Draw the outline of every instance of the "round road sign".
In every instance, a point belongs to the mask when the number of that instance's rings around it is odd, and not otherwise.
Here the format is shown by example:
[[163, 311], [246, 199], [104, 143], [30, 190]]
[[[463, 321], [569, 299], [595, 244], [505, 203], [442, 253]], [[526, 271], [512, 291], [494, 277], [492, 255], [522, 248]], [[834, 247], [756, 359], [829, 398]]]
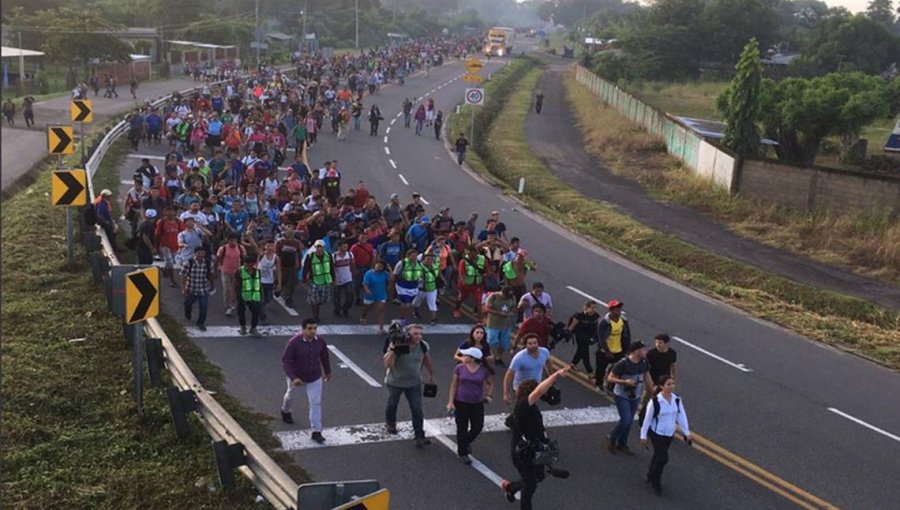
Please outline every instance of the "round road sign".
[[482, 88], [467, 88], [465, 92], [465, 100], [466, 104], [473, 105], [479, 105], [483, 104], [484, 98], [484, 92]]

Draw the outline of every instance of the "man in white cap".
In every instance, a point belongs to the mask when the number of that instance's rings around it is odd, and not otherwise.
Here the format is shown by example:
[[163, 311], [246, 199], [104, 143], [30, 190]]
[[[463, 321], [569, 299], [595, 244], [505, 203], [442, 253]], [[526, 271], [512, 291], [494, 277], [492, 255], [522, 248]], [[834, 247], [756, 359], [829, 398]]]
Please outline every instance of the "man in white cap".
[[320, 239], [314, 242], [312, 251], [305, 258], [303, 264], [303, 272], [304, 280], [307, 286], [307, 300], [312, 309], [315, 320], [319, 321], [321, 304], [332, 302], [333, 294], [333, 284], [335, 279], [334, 266], [331, 256], [325, 249], [325, 242]]
[[139, 224], [135, 233], [135, 247], [137, 262], [141, 265], [151, 265], [157, 252], [157, 244], [155, 232], [155, 224], [157, 216], [157, 211], [153, 209], [148, 209], [143, 212], [143, 219]]
[[111, 202], [112, 192], [108, 189], [103, 189], [94, 204], [97, 223], [105, 232], [114, 251], [118, 251], [118, 247], [116, 241], [116, 234], [118, 230], [118, 226], [112, 216], [112, 209]]

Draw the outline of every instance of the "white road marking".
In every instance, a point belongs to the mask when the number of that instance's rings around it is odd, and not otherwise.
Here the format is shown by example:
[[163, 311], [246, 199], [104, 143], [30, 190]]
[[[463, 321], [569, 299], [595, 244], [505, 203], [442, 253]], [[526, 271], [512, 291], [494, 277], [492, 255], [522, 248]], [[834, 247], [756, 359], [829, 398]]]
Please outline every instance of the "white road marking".
[[165, 157], [163, 156], [150, 155], [138, 154], [129, 154], [128, 157], [133, 158], [139, 159], [160, 160], [165, 161]]
[[[385, 133], [386, 135], [390, 133], [391, 129], [391, 127], [387, 127]], [[387, 136], [385, 136], [385, 141], [387, 140]], [[393, 123], [396, 119], [393, 119], [392, 122]]]
[[[754, 371], [752, 369], [748, 368], [743, 364], [735, 363], [687, 341], [677, 336], [672, 336], [671, 339], [677, 341], [682, 344], [717, 360], [741, 371], [747, 373]], [[571, 286], [566, 286], [567, 289], [588, 299], [595, 301], [605, 307], [607, 306], [607, 303], [602, 300]]]
[[402, 174], [398, 174], [398, 176], [403, 183], [408, 186], [409, 186], [409, 182], [406, 179]]
[[389, 162], [395, 170], [397, 167], [397, 166], [393, 159], [389, 159]]
[[330, 343], [327, 347], [333, 353], [346, 365], [362, 379], [368, 384], [373, 387], [381, 387], [381, 384], [379, 383], [348, 357], [336, 346]]
[[[377, 336], [378, 325], [351, 325], [319, 325], [316, 333], [326, 336]], [[207, 326], [207, 331], [201, 331], [193, 326], [185, 328], [192, 338], [219, 338], [238, 337], [238, 325], [213, 325]], [[423, 325], [426, 334], [464, 334], [470, 332], [471, 325], [463, 324], [446, 324], [428, 325]], [[260, 331], [264, 336], [281, 337], [290, 337], [300, 333], [300, 325], [272, 325], [270, 326], [258, 326]]]
[[827, 410], [865, 427], [895, 441], [900, 442], [900, 436], [895, 435], [850, 415], [830, 406]]
[[422, 98], [427, 97], [432, 93], [430, 92], [426, 92], [423, 96], [424, 97]]
[[385, 144], [389, 143], [388, 142], [388, 137], [386, 134], [383, 139]]
[[[426, 435], [431, 435], [439, 442], [456, 455], [457, 450], [457, 444], [449, 438], [428, 421], [426, 421], [423, 427]], [[471, 461], [470, 465], [494, 484], [502, 488], [503, 478], [480, 461], [473, 455], [469, 455]]]
[[427, 205], [431, 204], [423, 197], [422, 196], [421, 200], [423, 204]]
[[[285, 451], [295, 451], [320, 448], [389, 442], [415, 439], [411, 421], [397, 423], [399, 433], [395, 435], [387, 433], [383, 422], [357, 425], [346, 425], [327, 428], [322, 431], [327, 440], [322, 446], [310, 439], [310, 430], [294, 430], [278, 432], [274, 434], [281, 444], [281, 449]], [[619, 419], [615, 406], [541, 411], [545, 427], [560, 427], [614, 423]], [[455, 420], [451, 416], [425, 420], [425, 431], [427, 436], [434, 436], [438, 433], [447, 436], [456, 435]], [[504, 422], [508, 413], [486, 415], [483, 432], [503, 432], [507, 430]], [[454, 443], [452, 447], [455, 454], [456, 448]]]
[[390, 151], [388, 147], [386, 146], [385, 145], [384, 150], [387, 155], [390, 155]]
[[400, 113], [397, 113], [396, 118], [400, 118], [402, 116], [402, 112], [398, 112]]
[[283, 298], [279, 296], [274, 296], [274, 301], [278, 302], [289, 315], [294, 316], [299, 316], [299, 313], [293, 308], [287, 306]]
[[[393, 125], [396, 121], [398, 119], [394, 118], [396, 119], [392, 119], [390, 123], [390, 125]], [[388, 129], [390, 129], [389, 127]]]

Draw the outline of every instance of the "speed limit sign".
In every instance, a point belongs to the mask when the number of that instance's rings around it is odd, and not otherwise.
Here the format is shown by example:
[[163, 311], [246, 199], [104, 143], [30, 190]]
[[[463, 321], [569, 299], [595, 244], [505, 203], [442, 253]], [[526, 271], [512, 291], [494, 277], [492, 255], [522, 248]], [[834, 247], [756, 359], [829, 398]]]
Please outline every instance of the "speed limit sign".
[[484, 101], [484, 88], [465, 88], [465, 103], [469, 105], [482, 105]]

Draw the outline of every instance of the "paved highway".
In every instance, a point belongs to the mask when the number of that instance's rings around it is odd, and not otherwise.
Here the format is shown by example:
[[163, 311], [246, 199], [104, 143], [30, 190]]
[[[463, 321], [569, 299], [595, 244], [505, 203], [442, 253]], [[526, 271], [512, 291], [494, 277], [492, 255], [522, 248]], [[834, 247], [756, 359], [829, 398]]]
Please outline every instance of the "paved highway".
[[[569, 480], [549, 479], [539, 487], [536, 503], [539, 508], [809, 508], [838, 507], [860, 509], [896, 508], [900, 493], [896, 478], [900, 448], [900, 377], [890, 370], [810, 341], [770, 323], [761, 321], [632, 264], [538, 217], [459, 167], [441, 142], [427, 136], [418, 137], [397, 118], [404, 97], [434, 97], [438, 109], [450, 112], [463, 97], [462, 65], [454, 61], [399, 86], [389, 87], [364, 101], [367, 108], [376, 102], [387, 119], [378, 138], [354, 131], [344, 143], [323, 132], [310, 157], [313, 166], [338, 157], [346, 185], [362, 178], [382, 205], [394, 191], [406, 202], [413, 190], [423, 193], [431, 214], [446, 205], [458, 220], [476, 210], [482, 219], [497, 208], [512, 235], [517, 235], [541, 268], [531, 281], [542, 280], [552, 295], [557, 318], [568, 318], [589, 296], [605, 302], [613, 298], [624, 301], [634, 337], [646, 341], [662, 330], [680, 338], [671, 345], [679, 352], [679, 387], [694, 430], [728, 452], [674, 445], [662, 499], [652, 494], [642, 482], [650, 454], [642, 451], [632, 458], [610, 455], [603, 447], [603, 436], [612, 428], [610, 402], [572, 380], [562, 382], [563, 402], [555, 419], [576, 424], [553, 427], [551, 435], [560, 440], [565, 466], [574, 473]], [[324, 396], [325, 447], [311, 445], [302, 431], [307, 424], [301, 404], [293, 410], [297, 424], [289, 427], [277, 420], [284, 381], [279, 358], [291, 329], [273, 326], [264, 338], [238, 337], [236, 319], [226, 319], [219, 294], [212, 297], [208, 332], [190, 331], [211, 360], [223, 368], [228, 391], [252, 408], [273, 417], [272, 427], [287, 449], [318, 480], [377, 479], [392, 491], [394, 509], [509, 508], [496, 485], [496, 477], [514, 477], [505, 430], [484, 433], [474, 445], [475, 466], [463, 466], [444, 443], [454, 441], [442, 422], [454, 347], [464, 338], [469, 322], [451, 318], [446, 304], [441, 309], [442, 332], [425, 333], [434, 351], [440, 388], [438, 399], [426, 399], [426, 418], [439, 441], [423, 452], [407, 441], [391, 441], [363, 426], [382, 423], [385, 394], [380, 356], [382, 340], [370, 329], [332, 326], [356, 324], [359, 313], [352, 309], [350, 319], [335, 319], [325, 311], [322, 332], [331, 345], [335, 379], [326, 385]], [[304, 304], [298, 317], [276, 304], [270, 322], [296, 329], [308, 310], [303, 299], [296, 300]], [[181, 318], [180, 295], [173, 289], [165, 289], [163, 300], [165, 312]], [[120, 171], [125, 184], [140, 159], [130, 158]], [[511, 408], [494, 402], [485, 413], [500, 416]], [[496, 71], [503, 63], [486, 61], [483, 76]], [[567, 362], [571, 357], [571, 346], [562, 346], [557, 354]], [[400, 420], [409, 420], [408, 410], [401, 404]], [[140, 154], [162, 155], [142, 147]]]

